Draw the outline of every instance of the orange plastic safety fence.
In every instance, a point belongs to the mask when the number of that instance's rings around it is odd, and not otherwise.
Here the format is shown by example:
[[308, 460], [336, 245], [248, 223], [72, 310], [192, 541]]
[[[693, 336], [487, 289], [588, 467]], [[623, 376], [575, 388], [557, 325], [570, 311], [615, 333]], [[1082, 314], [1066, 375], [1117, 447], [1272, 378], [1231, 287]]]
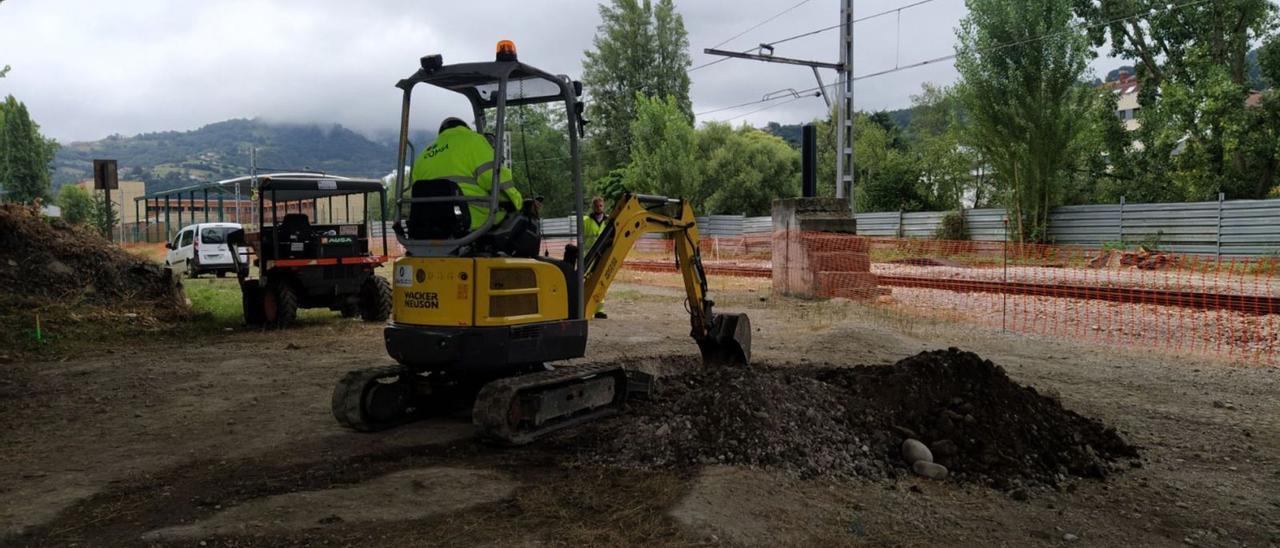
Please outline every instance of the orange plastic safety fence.
[[[940, 318], [1015, 332], [1090, 341], [1148, 351], [1219, 356], [1242, 362], [1280, 366], [1280, 261], [1275, 258], [1238, 258], [1189, 255], [1139, 249], [1103, 251], [1081, 247], [1014, 243], [871, 238], [842, 234], [813, 232], [738, 238], [704, 238], [701, 244], [703, 263], [710, 275], [772, 277], [775, 290], [798, 295], [859, 299], [911, 314]], [[640, 270], [674, 270], [668, 241], [656, 240], [630, 257], [626, 266]]]

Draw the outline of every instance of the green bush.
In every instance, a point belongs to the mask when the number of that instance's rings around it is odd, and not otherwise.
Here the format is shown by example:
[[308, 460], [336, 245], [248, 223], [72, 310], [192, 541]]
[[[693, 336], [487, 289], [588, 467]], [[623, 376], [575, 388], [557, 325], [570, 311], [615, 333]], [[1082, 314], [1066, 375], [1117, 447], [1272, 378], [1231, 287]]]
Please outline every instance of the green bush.
[[95, 205], [93, 197], [81, 187], [71, 184], [66, 184], [59, 190], [57, 202], [62, 211], [61, 216], [67, 222], [73, 224], [83, 224], [89, 222], [94, 215]]
[[1108, 241], [1103, 243], [1102, 247], [1103, 251], [1125, 251], [1127, 247], [1126, 243], [1122, 241]]
[[969, 236], [967, 224], [963, 211], [953, 211], [947, 213], [943, 218], [939, 226], [935, 232], [935, 239], [939, 240], [958, 241], [962, 241], [969, 240]]
[[1163, 236], [1163, 230], [1157, 230], [1157, 232], [1153, 234], [1148, 234], [1139, 241], [1139, 245], [1141, 248], [1151, 252], [1155, 252], [1160, 251], [1160, 248]]

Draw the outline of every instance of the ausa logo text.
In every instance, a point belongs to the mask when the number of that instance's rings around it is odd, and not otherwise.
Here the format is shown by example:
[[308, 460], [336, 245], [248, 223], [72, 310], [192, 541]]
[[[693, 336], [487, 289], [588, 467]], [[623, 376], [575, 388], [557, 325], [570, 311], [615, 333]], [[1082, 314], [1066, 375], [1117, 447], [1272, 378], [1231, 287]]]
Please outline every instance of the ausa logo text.
[[410, 308], [433, 309], [440, 309], [438, 294], [434, 292], [411, 291], [405, 293], [405, 306]]

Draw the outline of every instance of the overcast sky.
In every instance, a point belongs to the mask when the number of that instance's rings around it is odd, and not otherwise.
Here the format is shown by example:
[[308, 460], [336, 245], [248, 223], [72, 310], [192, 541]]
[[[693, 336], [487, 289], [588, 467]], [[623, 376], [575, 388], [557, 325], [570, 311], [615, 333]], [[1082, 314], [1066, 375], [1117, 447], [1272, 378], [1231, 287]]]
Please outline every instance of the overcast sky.
[[[0, 96], [12, 94], [24, 101], [46, 134], [65, 142], [165, 130], [187, 130], [229, 118], [261, 117], [281, 122], [338, 123], [369, 135], [390, 130], [398, 124], [399, 95], [393, 84], [413, 71], [421, 54], [442, 52], [447, 62], [490, 60], [497, 39], [515, 40], [522, 60], [551, 72], [580, 76], [582, 52], [590, 47], [599, 17], [593, 0], [446, 2], [419, 0], [130, 0], [126, 3], [95, 0], [0, 0], [0, 65], [12, 65], [12, 72], [0, 81]], [[965, 13], [963, 0], [934, 0], [930, 3], [855, 25], [855, 74], [867, 74], [953, 53], [956, 26]], [[703, 112], [759, 99], [765, 94], [788, 88], [805, 89], [817, 85], [809, 68], [731, 60], [691, 72], [694, 111]], [[799, 2], [795, 0], [677, 0], [687, 28], [695, 67], [714, 59], [701, 52]], [[957, 77], [950, 61], [857, 82], [856, 107], [865, 110], [903, 108], [924, 82], [951, 83]], [[722, 47], [738, 50], [838, 23], [838, 0], [812, 0]], [[781, 101], [699, 116], [699, 120], [794, 123], [823, 115], [824, 107], [820, 97], [787, 102]], [[837, 30], [779, 45], [774, 55], [837, 61]], [[429, 95], [414, 123], [431, 129], [442, 114], [457, 112], [463, 104], [443, 94]], [[860, 17], [910, 4], [913, 0], [855, 0], [855, 13]], [[1104, 70], [1118, 63], [1102, 59], [1094, 64]], [[834, 82], [834, 72], [825, 71], [824, 80]]]

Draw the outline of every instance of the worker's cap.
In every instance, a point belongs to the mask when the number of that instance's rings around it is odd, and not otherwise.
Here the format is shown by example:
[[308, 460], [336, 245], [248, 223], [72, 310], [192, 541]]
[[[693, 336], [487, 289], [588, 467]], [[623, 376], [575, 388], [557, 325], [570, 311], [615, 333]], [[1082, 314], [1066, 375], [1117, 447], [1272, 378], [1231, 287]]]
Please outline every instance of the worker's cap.
[[469, 127], [465, 121], [456, 117], [447, 117], [440, 124], [438, 132], [441, 133], [448, 129], [456, 127]]

